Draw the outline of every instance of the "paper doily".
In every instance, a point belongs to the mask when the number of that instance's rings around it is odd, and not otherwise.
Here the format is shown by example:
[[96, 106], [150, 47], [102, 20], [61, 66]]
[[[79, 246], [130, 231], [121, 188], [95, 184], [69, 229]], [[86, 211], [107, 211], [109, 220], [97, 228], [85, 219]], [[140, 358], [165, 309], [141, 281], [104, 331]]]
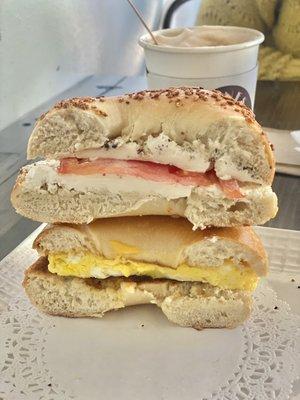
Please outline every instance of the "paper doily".
[[[165, 357], [170, 358], [170, 347], [175, 334], [175, 352], [185, 345], [183, 354], [189, 354], [193, 363], [193, 370], [199, 381], [193, 377], [193, 385], [199, 385], [197, 399], [226, 399], [231, 400], [258, 399], [288, 399], [292, 389], [292, 383], [297, 377], [297, 355], [295, 349], [295, 344], [299, 334], [300, 318], [290, 313], [289, 305], [277, 299], [275, 292], [264, 283], [256, 290], [253, 314], [250, 319], [243, 327], [232, 330], [205, 330], [199, 333], [193, 330], [176, 327], [164, 320], [162, 327], [155, 327], [156, 337], [147, 337], [147, 330], [133, 329], [128, 342], [118, 335], [115, 342], [116, 354], [107, 347], [107, 330], [112, 323], [107, 316], [100, 320], [72, 320], [44, 315], [35, 310], [24, 297], [20, 297], [10, 305], [8, 310], [0, 316], [1, 333], [0, 338], [0, 398], [5, 400], [20, 399], [37, 399], [42, 400], [100, 398], [115, 399], [119, 384], [122, 393], [122, 382], [128, 382], [129, 376], [136, 373], [130, 366], [126, 369], [118, 358], [124, 347], [135, 346], [136, 354], [129, 349], [138, 371], [136, 387], [131, 388], [135, 394], [142, 390], [140, 385], [155, 387], [144, 399], [158, 398], [157, 394], [166, 390], [162, 385], [168, 386], [168, 377], [159, 375], [162, 381], [151, 382], [155, 374], [149, 366], [153, 360], [153, 350], [157, 350], [157, 346], [168, 335], [168, 339]], [[74, 362], [72, 355], [85, 344], [90, 339], [93, 347], [99, 340], [103, 349], [103, 361], [99, 360], [99, 366], [92, 352], [85, 355], [88, 360], [91, 356], [91, 368], [99, 368], [98, 382], [94, 382], [87, 368]], [[171, 358], [169, 366], [175, 386], [181, 377], [180, 388], [173, 393], [170, 384], [167, 392], [161, 398], [182, 398], [185, 390], [185, 398], [189, 398], [191, 383], [185, 373], [174, 367]], [[205, 381], [205, 370], [209, 375], [216, 367], [204, 361], [201, 346], [213, 334], [212, 363], [216, 362], [218, 373], [211, 377], [211, 382], [203, 388], [200, 383]], [[129, 320], [136, 313], [137, 308], [122, 315], [122, 311], [113, 313], [112, 320], [119, 325]], [[88, 324], [89, 337], [75, 337], [76, 326], [81, 329]], [[110, 374], [115, 377], [116, 388], [106, 393], [107, 380]], [[85, 387], [90, 387], [92, 392], [87, 398], [79, 391]], [[222, 350], [220, 357], [215, 358], [213, 349], [219, 346]], [[102, 392], [101, 397], [95, 397], [99, 387]], [[140, 354], [143, 354], [143, 361], [139, 366]], [[147, 322], [148, 307], [144, 318]], [[122, 398], [126, 398], [126, 388]], [[64, 374], [69, 378], [61, 379]], [[150, 318], [148, 326], [152, 327]]]

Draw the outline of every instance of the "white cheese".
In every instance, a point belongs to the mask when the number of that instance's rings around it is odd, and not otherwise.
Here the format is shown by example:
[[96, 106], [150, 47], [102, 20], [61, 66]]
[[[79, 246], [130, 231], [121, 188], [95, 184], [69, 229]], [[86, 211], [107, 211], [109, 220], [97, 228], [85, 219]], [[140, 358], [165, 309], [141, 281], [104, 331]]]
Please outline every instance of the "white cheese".
[[115, 144], [115, 148], [111, 145], [107, 148], [89, 149], [75, 152], [74, 155], [79, 158], [88, 158], [92, 160], [99, 158], [109, 158], [127, 160], [135, 160], [150, 161], [158, 163], [172, 165], [187, 171], [206, 172], [210, 166], [210, 162], [207, 158], [207, 152], [205, 152], [205, 146], [197, 141], [190, 143], [186, 143], [182, 145], [178, 144], [163, 133], [162, 133], [156, 137], [150, 135], [145, 142], [141, 144], [134, 142], [126, 142], [120, 138], [116, 139]]
[[28, 189], [40, 189], [47, 184], [47, 189], [50, 193], [57, 191], [57, 185], [68, 190], [73, 190], [87, 192], [97, 192], [106, 190], [112, 193], [129, 192], [136, 192], [140, 194], [150, 195], [152, 194], [159, 195], [168, 199], [175, 199], [190, 196], [194, 186], [185, 186], [177, 183], [173, 184], [169, 184], [162, 182], [151, 181], [140, 178], [128, 176], [108, 175], [97, 174], [80, 176], [72, 174], [58, 174], [57, 169], [59, 161], [41, 161], [25, 167], [27, 173], [25, 179], [25, 184]]

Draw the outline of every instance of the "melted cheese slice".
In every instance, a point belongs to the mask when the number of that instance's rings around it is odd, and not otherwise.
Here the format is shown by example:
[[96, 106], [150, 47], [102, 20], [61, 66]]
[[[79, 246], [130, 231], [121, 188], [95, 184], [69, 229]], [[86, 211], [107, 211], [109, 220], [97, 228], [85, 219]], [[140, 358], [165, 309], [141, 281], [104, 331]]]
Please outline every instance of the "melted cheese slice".
[[208, 283], [212, 285], [227, 289], [236, 289], [249, 291], [253, 291], [256, 287], [258, 282], [258, 278], [255, 272], [248, 266], [236, 266], [233, 262], [229, 260], [219, 267], [207, 267], [203, 266], [195, 267], [188, 266], [187, 264], [182, 264], [175, 268], [149, 263], [137, 262], [120, 257], [112, 260], [90, 253], [75, 254], [59, 253], [53, 253], [48, 256], [49, 263], [48, 268], [50, 272], [63, 276], [73, 276], [81, 278], [93, 278], [104, 279], [108, 277], [131, 276], [147, 276], [154, 279], [165, 278], [180, 281], [195, 281]]

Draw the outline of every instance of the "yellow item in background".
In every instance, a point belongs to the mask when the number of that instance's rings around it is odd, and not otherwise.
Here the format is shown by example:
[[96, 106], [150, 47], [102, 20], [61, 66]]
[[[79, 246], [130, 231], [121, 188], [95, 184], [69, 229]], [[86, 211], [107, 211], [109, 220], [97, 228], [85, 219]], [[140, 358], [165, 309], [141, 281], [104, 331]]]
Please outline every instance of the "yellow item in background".
[[259, 60], [260, 65], [259, 72], [259, 79], [264, 80], [300, 80], [300, 0], [202, 0], [199, 14], [197, 20], [197, 25], [226, 25], [246, 27], [259, 30], [264, 33], [266, 38], [263, 46], [260, 47]]
[[285, 54], [273, 48], [269, 47], [261, 46], [259, 53], [259, 80], [285, 80], [289, 81], [294, 80], [300, 80], [300, 58], [295, 58], [288, 54]]
[[[267, 29], [271, 30], [274, 24], [275, 20], [275, 14], [276, 10], [277, 0], [251, 0], [251, 2], [256, 9], [257, 10], [260, 17], [266, 25]], [[248, 5], [248, 4], [246, 4], [246, 10]], [[248, 3], [250, 2], [247, 0], [247, 2]]]
[[265, 31], [266, 25], [260, 15], [260, 13], [255, 0], [202, 0], [200, 4], [200, 11], [197, 20], [196, 25], [218, 25], [237, 26], [246, 27], [259, 30], [263, 32]]
[[276, 47], [283, 52], [290, 54], [297, 58], [300, 57], [300, 0], [283, 0], [282, 4], [278, 18], [277, 24], [275, 24], [273, 32], [274, 42]]

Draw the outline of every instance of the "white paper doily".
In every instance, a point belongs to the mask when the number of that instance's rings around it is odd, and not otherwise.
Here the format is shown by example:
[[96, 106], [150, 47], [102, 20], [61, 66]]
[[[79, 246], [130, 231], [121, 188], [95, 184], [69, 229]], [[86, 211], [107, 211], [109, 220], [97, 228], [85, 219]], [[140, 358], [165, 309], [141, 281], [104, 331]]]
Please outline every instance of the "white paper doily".
[[11, 304], [8, 310], [0, 316], [0, 398], [5, 400], [34, 399], [56, 400], [63, 399], [144, 399], [226, 399], [231, 400], [258, 399], [288, 399], [292, 388], [292, 383], [297, 377], [297, 355], [295, 351], [295, 342], [299, 333], [300, 317], [291, 314], [287, 304], [277, 299], [274, 291], [263, 283], [255, 293], [254, 310], [251, 319], [242, 327], [232, 330], [205, 330], [201, 332], [186, 328], [181, 328], [169, 323], [158, 309], [151, 306], [141, 306], [107, 314], [102, 320], [80, 319], [68, 319], [44, 315], [35, 310], [24, 297], [20, 297]]

